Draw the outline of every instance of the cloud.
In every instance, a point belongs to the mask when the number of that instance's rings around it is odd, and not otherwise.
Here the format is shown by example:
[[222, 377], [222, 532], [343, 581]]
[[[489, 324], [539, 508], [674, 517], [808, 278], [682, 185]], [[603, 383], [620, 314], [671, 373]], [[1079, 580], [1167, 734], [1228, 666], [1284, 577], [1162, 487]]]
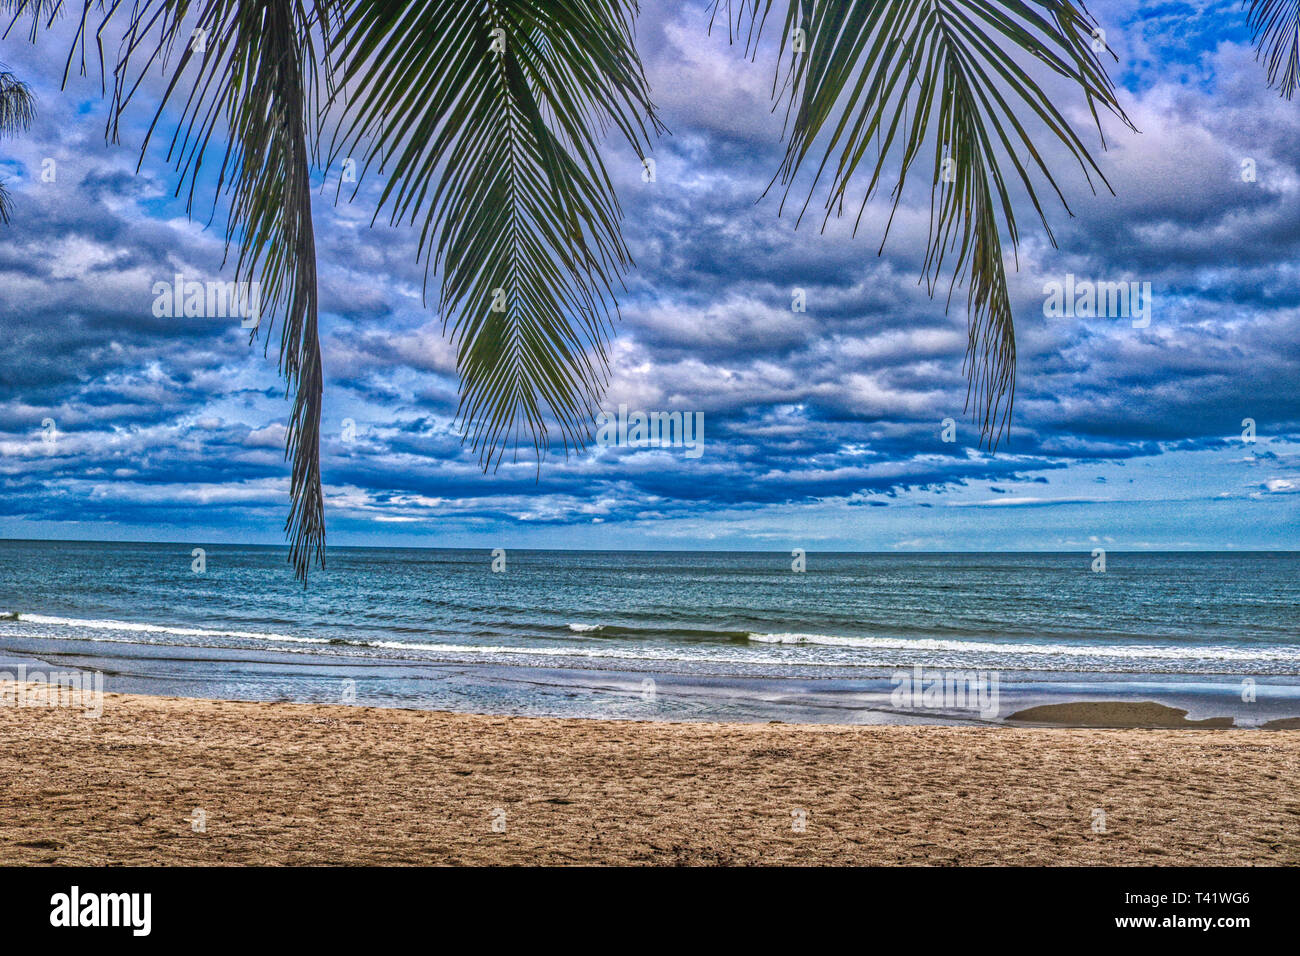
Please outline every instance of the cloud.
[[[649, 6], [638, 31], [647, 73], [671, 135], [655, 144], [656, 180], [643, 182], [638, 159], [611, 147], [607, 159], [625, 211], [624, 233], [635, 258], [610, 359], [606, 407], [705, 413], [705, 455], [692, 461], [678, 451], [595, 448], [535, 464], [529, 452], [485, 476], [459, 431], [456, 358], [427, 292], [414, 229], [369, 223], [374, 184], [337, 205], [323, 174], [316, 203], [326, 394], [321, 447], [333, 541], [477, 542], [517, 533], [540, 545], [639, 546], [650, 540], [746, 547], [802, 539], [855, 547], [1038, 546], [1074, 541], [1080, 514], [1141, 530], [1141, 541], [1187, 542], [1183, 501], [1214, 502], [1206, 534], [1242, 527], [1246, 542], [1285, 544], [1300, 476], [1300, 115], [1266, 87], [1230, 5], [1206, 2], [1147, 12], [1126, 1], [1095, 8], [1123, 62], [1116, 72], [1139, 135], [1110, 127], [1100, 162], [1115, 195], [1068, 171], [1061, 182], [1074, 215], [1048, 210], [1058, 248], [1051, 247], [1030, 208], [1017, 208], [1023, 240], [1010, 277], [1017, 323], [1018, 385], [1012, 432], [993, 452], [983, 444], [967, 410], [965, 295], [919, 284], [930, 212], [925, 190], [909, 190], [880, 251], [887, 205], [873, 201], [854, 236], [852, 215], [823, 224], [820, 198], [795, 228], [807, 185], [762, 197], [780, 161], [782, 115], [771, 111], [772, 58], [749, 62], [696, 4]], [[155, 318], [151, 285], [174, 275], [232, 279], [220, 220], [208, 227], [205, 195], [191, 221], [161, 149], [135, 167], [147, 109], [131, 113], [121, 146], [105, 145], [97, 82], [76, 79], [60, 93], [64, 49], [57, 42], [31, 47], [9, 40], [3, 58], [38, 90], [41, 117], [29, 135], [0, 144], [17, 218], [0, 236], [0, 533], [158, 534], [198, 527], [277, 541], [288, 494], [282, 447], [288, 408], [274, 363], [277, 341], [252, 343], [235, 320]], [[1155, 299], [1148, 329], [1117, 318], [1050, 318], [1043, 313], [1043, 284], [1068, 274], [1108, 281], [1150, 281]], [[1256, 420], [1260, 442], [1242, 446], [1245, 418]], [[958, 422], [953, 444], [940, 437], [945, 418]], [[55, 159], [55, 182], [40, 178], [45, 158]]]

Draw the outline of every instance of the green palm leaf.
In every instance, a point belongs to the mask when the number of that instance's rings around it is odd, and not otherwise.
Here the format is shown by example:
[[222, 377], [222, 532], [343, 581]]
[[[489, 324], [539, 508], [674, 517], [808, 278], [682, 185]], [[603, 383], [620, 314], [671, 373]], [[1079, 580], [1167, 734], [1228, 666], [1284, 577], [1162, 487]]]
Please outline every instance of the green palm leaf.
[[1266, 62], [1268, 85], [1279, 87], [1282, 96], [1291, 100], [1300, 82], [1300, 0], [1247, 0], [1248, 6], [1247, 22], [1252, 32], [1252, 40], [1255, 45], [1257, 58]]
[[357, 151], [361, 176], [383, 164], [386, 177], [376, 213], [420, 226], [419, 255], [440, 278], [439, 310], [456, 348], [462, 388], [458, 417], [484, 468], [498, 466], [505, 450], [527, 435], [541, 464], [555, 426], [565, 451], [584, 446], [606, 379], [606, 344], [617, 308], [614, 292], [631, 260], [620, 234], [621, 212], [598, 148], [598, 132], [611, 126], [643, 158], [650, 128], [658, 128], [640, 62], [632, 42], [635, 4], [621, 0], [424, 0], [408, 4], [352, 3], [333, 44], [343, 115], [337, 126], [332, 158]]
[[[951, 276], [948, 297], [959, 284], [968, 287], [967, 409], [973, 411], [991, 447], [1009, 426], [1014, 393], [1016, 345], [1003, 258], [1002, 231], [1016, 250], [1020, 236], [1013, 207], [1013, 187], [1024, 191], [1054, 244], [1039, 194], [1044, 183], [1070, 211], [1052, 170], [1026, 124], [1056, 143], [1079, 164], [1091, 187], [1093, 175], [1109, 188], [1097, 164], [1041, 84], [1055, 74], [1078, 87], [1100, 132], [1099, 106], [1128, 123], [1094, 44], [1095, 23], [1081, 5], [1057, 0], [790, 0], [780, 51], [790, 59], [781, 88], [787, 98], [787, 153], [776, 177], [788, 194], [798, 173], [815, 153], [821, 153], [800, 218], [822, 180], [828, 181], [822, 227], [832, 215], [842, 214], [847, 191], [860, 165], [870, 172], [854, 231], [892, 161], [899, 165], [891, 195], [895, 212], [914, 162], [930, 150], [931, 228], [922, 272], [932, 295], [947, 263]], [[746, 52], [755, 51], [773, 0], [742, 0], [735, 9], [725, 0], [727, 24], [745, 37]], [[715, 18], [725, 5], [716, 0]]]
[[[285, 523], [292, 566], [305, 583], [311, 562], [324, 563], [325, 524], [319, 460], [319, 438], [323, 377], [318, 331], [316, 252], [311, 207], [311, 130], [315, 121], [316, 41], [328, 22], [328, 5], [292, 0], [215, 0], [193, 5], [196, 17], [186, 20], [192, 4], [177, 0], [136, 4], [128, 30], [129, 41], [115, 69], [113, 134], [138, 79], [129, 69], [137, 48], [149, 52], [142, 70], [177, 46], [183, 49], [144, 146], [189, 71], [189, 90], [168, 153], [182, 174], [178, 194], [188, 177], [190, 203], [214, 133], [222, 133], [218, 189], [230, 196], [227, 243], [239, 239], [235, 281], [259, 282], [268, 343], [277, 316], [281, 319], [280, 366], [292, 404], [286, 438], [286, 457], [291, 458], [290, 513]], [[157, 42], [152, 47], [135, 39], [156, 24]], [[195, 52], [193, 29], [209, 33], [202, 52]]]
[[[24, 131], [29, 127], [35, 116], [35, 100], [28, 86], [14, 76], [11, 72], [0, 70], [0, 136], [11, 135]], [[0, 181], [0, 223], [8, 224], [12, 213], [12, 200], [2, 181]]]
[[[286, 457], [291, 460], [291, 508], [286, 527], [292, 565], [304, 584], [311, 562], [323, 563], [325, 533], [319, 459], [319, 428], [323, 379], [317, 323], [317, 283], [310, 175], [315, 146], [312, 135], [317, 114], [317, 54], [330, 23], [330, 3], [293, 0], [139, 0], [126, 9], [122, 43], [112, 67], [112, 104], [107, 135], [116, 143], [122, 117], [148, 69], [161, 67], [170, 78], [141, 148], [141, 162], [167, 106], [176, 101], [182, 112], [167, 152], [180, 173], [177, 194], [187, 189], [187, 211], [192, 213], [199, 177], [214, 141], [218, 183], [212, 211], [222, 196], [228, 198], [227, 251], [238, 242], [235, 280], [259, 284], [262, 322], [250, 335], [266, 331], [268, 344], [277, 316], [281, 322], [280, 367], [293, 400], [286, 440]], [[85, 0], [68, 65], [84, 47], [92, 7], [104, 11], [97, 39], [126, 5]], [[54, 17], [58, 5], [9, 0], [15, 14], [32, 13], [34, 33], [42, 17]]]

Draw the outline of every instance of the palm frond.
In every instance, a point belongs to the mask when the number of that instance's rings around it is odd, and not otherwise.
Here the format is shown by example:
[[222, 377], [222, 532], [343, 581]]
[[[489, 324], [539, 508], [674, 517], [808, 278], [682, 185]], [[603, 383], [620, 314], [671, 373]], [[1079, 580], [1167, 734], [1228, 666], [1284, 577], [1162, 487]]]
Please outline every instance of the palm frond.
[[341, 111], [330, 158], [358, 153], [358, 189], [367, 172], [382, 165], [386, 178], [375, 214], [420, 225], [419, 254], [429, 272], [440, 273], [439, 311], [457, 349], [462, 388], [458, 418], [484, 469], [499, 466], [503, 453], [526, 433], [541, 464], [555, 425], [566, 453], [585, 444], [606, 379], [606, 344], [618, 306], [613, 292], [632, 259], [620, 235], [621, 212], [599, 150], [598, 133], [611, 126], [643, 158], [651, 129], [659, 129], [632, 36], [636, 5], [625, 0], [423, 0], [406, 4], [355, 2], [348, 6], [334, 44]]
[[[277, 315], [281, 319], [280, 368], [292, 399], [285, 454], [291, 460], [290, 511], [286, 524], [292, 566], [305, 584], [311, 563], [323, 564], [325, 531], [319, 457], [319, 432], [323, 379], [317, 321], [317, 279], [310, 178], [315, 142], [312, 135], [317, 111], [317, 58], [330, 17], [329, 3], [297, 0], [138, 0], [129, 9], [117, 58], [112, 67], [112, 106], [106, 135], [116, 143], [123, 115], [148, 70], [156, 67], [171, 75], [141, 148], [141, 162], [168, 105], [177, 100], [181, 113], [166, 153], [179, 172], [177, 195], [187, 189], [187, 209], [192, 215], [199, 178], [212, 145], [219, 159], [213, 214], [221, 197], [228, 197], [227, 251], [238, 242], [235, 281], [259, 284], [262, 322], [250, 335], [265, 331], [268, 345]], [[76, 41], [82, 45], [93, 0], [86, 0]], [[116, 2], [106, 7], [98, 36], [124, 5]]]
[[1288, 100], [1292, 99], [1300, 82], [1300, 0], [1245, 0], [1248, 10], [1247, 19], [1256, 51], [1256, 58], [1265, 62], [1267, 70], [1267, 81], [1270, 88], [1278, 87], [1282, 96]]
[[29, 87], [21, 81], [11, 72], [0, 70], [0, 136], [17, 134], [28, 129], [35, 117], [35, 99]]
[[[1100, 132], [1099, 106], [1131, 127], [1094, 45], [1096, 23], [1080, 4], [1057, 0], [789, 0], [779, 56], [790, 56], [781, 89], [787, 98], [787, 153], [772, 183], [784, 185], [783, 208], [796, 178], [820, 142], [825, 144], [799, 215], [803, 217], [822, 179], [829, 179], [822, 228], [832, 215], [840, 215], [854, 174], [862, 165], [871, 173], [855, 223], [855, 232], [892, 159], [899, 162], [886, 238], [910, 171], [927, 146], [932, 150], [930, 231], [922, 274], [932, 295], [947, 263], [951, 272], [949, 302], [956, 286], [967, 285], [968, 343], [965, 370], [968, 377], [967, 408], [981, 424], [982, 437], [994, 448], [1009, 425], [1014, 395], [1016, 345], [1003, 259], [1002, 230], [1016, 251], [1019, 239], [1011, 189], [1022, 188], [1054, 245], [1039, 193], [1043, 181], [1069, 213], [1065, 197], [1025, 122], [1030, 121], [1077, 162], [1094, 191], [1093, 177], [1110, 188], [1091, 154], [1040, 83], [1054, 74], [1077, 85]], [[747, 54], [756, 49], [773, 0], [715, 0], [714, 17], [724, 10], [733, 37], [743, 33]], [[801, 30], [802, 50], [795, 49], [795, 29]]]
[[[12, 72], [0, 70], [0, 135], [12, 135], [28, 129], [35, 116], [35, 100], [28, 86], [16, 78]], [[3, 182], [0, 182], [0, 224], [9, 224], [13, 209], [11, 197]]]

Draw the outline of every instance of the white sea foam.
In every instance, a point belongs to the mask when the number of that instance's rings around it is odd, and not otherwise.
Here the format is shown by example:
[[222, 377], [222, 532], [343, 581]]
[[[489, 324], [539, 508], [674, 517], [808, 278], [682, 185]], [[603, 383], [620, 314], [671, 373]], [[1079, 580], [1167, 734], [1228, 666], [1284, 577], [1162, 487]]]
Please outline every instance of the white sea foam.
[[417, 651], [429, 653], [458, 653], [482, 655], [518, 655], [536, 657], [574, 657], [658, 661], [695, 661], [704, 660], [727, 663], [762, 663], [753, 657], [689, 654], [652, 648], [620, 649], [576, 648], [565, 646], [535, 646], [473, 645], [438, 643], [415, 643], [391, 641], [364, 642], [364, 646], [388, 649]]
[[21, 622], [41, 625], [98, 630], [102, 631], [151, 633], [193, 637], [222, 637], [297, 643], [328, 644], [328, 639], [298, 636], [266, 632], [191, 628], [103, 619], [81, 619], [50, 616], [23, 612], [15, 615], [14, 619]]
[[750, 633], [748, 639], [753, 642], [770, 644], [811, 645], [886, 650], [934, 651], [1012, 655], [1044, 655], [1074, 657], [1102, 657], [1127, 659], [1214, 660], [1273, 660], [1300, 661], [1300, 648], [1284, 647], [1237, 648], [1215, 645], [1206, 645], [1178, 647], [1154, 645], [1085, 645], [1018, 643], [923, 638], [913, 639], [839, 636], [803, 633]]
[[[1020, 643], [950, 639], [843, 636], [794, 632], [748, 632], [747, 641], [757, 645], [805, 645], [883, 653], [845, 654], [816, 659], [783, 655], [778, 659], [753, 653], [727, 652], [696, 643], [680, 648], [651, 647], [639, 642], [619, 642], [609, 648], [535, 644], [515, 645], [349, 639], [334, 640], [270, 632], [185, 627], [104, 619], [81, 619], [20, 612], [0, 616], [0, 620], [40, 626], [40, 637], [94, 640], [114, 643], [129, 642], [132, 634], [153, 634], [202, 640], [223, 638], [307, 645], [338, 644], [351, 647], [393, 650], [426, 655], [451, 654], [475, 657], [584, 658], [660, 662], [702, 662], [748, 664], [796, 664], [815, 667], [890, 666], [899, 660], [896, 652], [919, 653], [932, 652], [1018, 658], [1031, 669], [1063, 670], [1062, 665], [1052, 666], [1048, 658], [1108, 660], [1228, 661], [1300, 663], [1300, 647], [1199, 645], [1105, 644]], [[575, 633], [593, 633], [605, 629], [606, 625], [569, 623], [568, 628]], [[88, 634], [69, 634], [62, 629], [99, 632]]]

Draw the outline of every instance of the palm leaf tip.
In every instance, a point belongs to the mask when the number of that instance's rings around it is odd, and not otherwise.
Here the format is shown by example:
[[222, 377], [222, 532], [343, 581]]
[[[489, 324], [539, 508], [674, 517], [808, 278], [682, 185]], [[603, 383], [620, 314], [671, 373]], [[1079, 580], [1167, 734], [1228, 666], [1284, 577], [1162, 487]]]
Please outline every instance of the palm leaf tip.
[[[9, 71], [0, 69], [0, 135], [11, 135], [27, 130], [34, 120], [36, 111], [35, 98], [28, 86]], [[9, 225], [13, 211], [13, 200], [4, 183], [0, 181], [0, 224]]]
[[13, 135], [27, 130], [34, 120], [36, 111], [34, 95], [28, 85], [20, 80], [11, 72], [0, 70], [0, 135]]
[[1291, 101], [1300, 83], [1300, 0], [1243, 0], [1248, 9], [1247, 23], [1251, 33], [1257, 59], [1265, 64], [1267, 72], [1267, 82], [1270, 88], [1278, 88], [1282, 97]]

